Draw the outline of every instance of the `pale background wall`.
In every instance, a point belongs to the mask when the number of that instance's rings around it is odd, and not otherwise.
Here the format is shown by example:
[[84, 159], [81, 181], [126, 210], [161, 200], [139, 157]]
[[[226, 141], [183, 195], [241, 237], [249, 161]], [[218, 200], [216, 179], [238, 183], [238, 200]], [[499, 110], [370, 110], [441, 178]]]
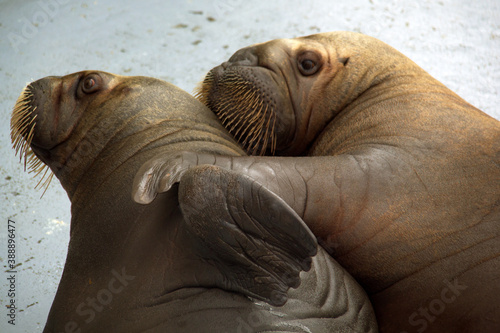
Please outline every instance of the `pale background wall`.
[[9, 131], [10, 112], [25, 83], [49, 75], [62, 75], [86, 69], [97, 69], [124, 75], [146, 75], [164, 79], [190, 92], [209, 69], [225, 60], [236, 50], [247, 45], [276, 38], [292, 37], [335, 30], [351, 30], [374, 36], [397, 48], [468, 101], [500, 120], [500, 1], [496, 0], [418, 0], [380, 0], [268, 1], [221, 0], [211, 1], [110, 0], [82, 1], [56, 0], [0, 0], [0, 261], [5, 267], [7, 256], [7, 219], [15, 220], [17, 227], [17, 256], [22, 265], [17, 268], [18, 314], [15, 326], [7, 325], [5, 303], [7, 291], [6, 268], [0, 273], [0, 332], [36, 332], [42, 329], [62, 272], [67, 248], [70, 217], [70, 203], [57, 180], [53, 181], [44, 197], [40, 199], [41, 191], [33, 190], [37, 182], [24, 172], [11, 147]]

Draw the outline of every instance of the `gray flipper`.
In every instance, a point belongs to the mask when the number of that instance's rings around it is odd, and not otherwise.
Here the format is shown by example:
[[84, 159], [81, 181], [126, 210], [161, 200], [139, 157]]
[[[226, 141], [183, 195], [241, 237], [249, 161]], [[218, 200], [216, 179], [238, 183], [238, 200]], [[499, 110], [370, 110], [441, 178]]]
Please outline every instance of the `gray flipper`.
[[216, 267], [224, 277], [221, 288], [237, 291], [276, 306], [283, 305], [287, 299], [286, 291], [291, 287], [295, 288], [300, 285], [300, 272], [309, 270], [311, 266], [311, 258], [317, 253], [317, 242], [315, 237], [299, 216], [279, 197], [249, 177], [232, 171], [214, 166], [202, 165], [190, 169], [181, 176], [179, 187], [179, 201], [189, 232], [198, 239], [199, 255], [205, 260]]

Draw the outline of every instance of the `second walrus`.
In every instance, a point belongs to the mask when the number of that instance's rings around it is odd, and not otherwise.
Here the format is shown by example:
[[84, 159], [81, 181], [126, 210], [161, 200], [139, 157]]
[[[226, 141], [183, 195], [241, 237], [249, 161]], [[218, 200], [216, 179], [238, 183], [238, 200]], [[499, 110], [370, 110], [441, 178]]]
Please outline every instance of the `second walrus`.
[[[159, 157], [143, 167], [136, 182], [143, 185], [135, 196], [138, 202], [146, 202], [181, 179], [184, 171], [198, 164], [215, 164], [226, 179], [236, 179], [244, 175], [273, 191], [292, 207], [311, 229], [321, 243], [364, 287], [372, 300], [381, 332], [457, 332], [500, 332], [500, 189], [500, 123], [463, 100], [398, 51], [374, 38], [350, 32], [333, 32], [292, 39], [280, 39], [248, 47], [237, 52], [226, 62], [210, 71], [200, 90], [200, 99], [219, 116], [223, 123], [249, 153], [280, 156], [223, 158], [186, 152], [177, 156]], [[198, 173], [208, 188], [219, 186], [221, 176], [214, 177], [202, 169], [194, 168], [189, 174]], [[202, 194], [210, 192], [201, 187]]]

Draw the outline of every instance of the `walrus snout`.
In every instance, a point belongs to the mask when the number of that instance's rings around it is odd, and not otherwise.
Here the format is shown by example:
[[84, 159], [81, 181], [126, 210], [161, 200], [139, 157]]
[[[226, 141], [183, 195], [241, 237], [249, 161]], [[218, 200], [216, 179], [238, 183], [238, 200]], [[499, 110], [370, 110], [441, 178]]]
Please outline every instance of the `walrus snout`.
[[28, 158], [28, 149], [34, 134], [35, 123], [36, 115], [33, 114], [34, 107], [33, 86], [31, 83], [25, 87], [17, 100], [12, 114], [10, 126], [11, 128], [11, 138], [16, 154], [21, 152], [21, 159], [24, 154], [25, 164], [26, 165]]
[[30, 83], [24, 88], [15, 105], [11, 119], [11, 139], [17, 152], [21, 151], [25, 152], [29, 149], [27, 147], [35, 143], [37, 147], [44, 148], [49, 148], [48, 145], [47, 131], [45, 126], [46, 120], [52, 108], [51, 97], [54, 93], [54, 81], [61, 79], [57, 77], [47, 77]]
[[259, 58], [258, 58], [255, 47], [248, 47], [241, 49], [234, 53], [227, 62], [226, 62], [221, 65], [225, 68], [232, 66], [257, 66]]
[[81, 77], [81, 73], [63, 77], [57, 76], [48, 76], [30, 83], [25, 87], [16, 102], [11, 117], [11, 138], [13, 146], [16, 152], [24, 162], [24, 168], [30, 172], [35, 172], [35, 178], [43, 171], [45, 172], [37, 186], [41, 184], [48, 185], [53, 175], [52, 174], [42, 183], [49, 169], [47, 168], [51, 149], [65, 141], [76, 124], [77, 115], [73, 112], [68, 112], [64, 110], [74, 110], [75, 103], [74, 98]]
[[[31, 97], [32, 113], [35, 114], [42, 113], [50, 107], [49, 103], [55, 87], [53, 87], [55, 82], [60, 80], [60, 77], [50, 76], [51, 77], [46, 77], [33, 82], [30, 85], [32, 93]], [[55, 88], [58, 89], [59, 87]]]
[[40, 79], [31, 83], [29, 86], [30, 93], [29, 98], [26, 99], [27, 103], [25, 110], [24, 110], [26, 118], [33, 122], [31, 143], [37, 147], [46, 150], [50, 149], [59, 143], [56, 128], [63, 117], [59, 114], [61, 109], [60, 106], [62, 99], [63, 89], [62, 84], [63, 82], [60, 77], [51, 76]]
[[[46, 165], [35, 153], [32, 149], [39, 137], [40, 127], [38, 124], [43, 116], [43, 107], [51, 90], [46, 80], [42, 79], [28, 84], [23, 90], [15, 104], [12, 114], [10, 128], [11, 126], [11, 138], [13, 147], [22, 161], [24, 158], [24, 169], [36, 173], [35, 177], [45, 170], [45, 172], [36, 187], [38, 187], [47, 174], [48, 170]], [[49, 174], [51, 175], [44, 181], [42, 186], [48, 185], [52, 178], [53, 174]]]
[[[289, 129], [294, 127], [294, 117], [288, 112], [280, 112], [284, 108], [290, 110], [288, 93], [285, 80], [279, 71], [268, 63], [266, 52], [261, 46], [251, 46], [239, 50], [231, 56], [229, 60], [209, 71], [204, 80], [197, 90], [195, 96], [221, 119], [222, 123], [249, 154], [254, 155], [275, 154], [289, 138], [291, 134]], [[283, 123], [290, 125], [283, 127]]]
[[252, 61], [243, 57], [235, 63], [226, 63], [213, 69], [208, 73], [195, 96], [219, 117], [224, 125], [249, 154], [253, 155], [274, 154], [277, 142], [276, 123], [276, 110], [281, 101], [281, 97], [274, 88], [274, 82], [269, 71], [259, 67], [248, 65]]

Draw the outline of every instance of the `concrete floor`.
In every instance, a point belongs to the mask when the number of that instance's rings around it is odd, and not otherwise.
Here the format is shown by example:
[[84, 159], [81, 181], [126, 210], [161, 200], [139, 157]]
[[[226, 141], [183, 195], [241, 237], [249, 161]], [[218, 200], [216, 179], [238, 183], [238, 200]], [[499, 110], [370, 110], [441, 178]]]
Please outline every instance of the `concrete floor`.
[[[357, 31], [379, 38], [398, 49], [468, 101], [500, 120], [500, 2], [496, 0], [419, 0], [396, 0], [254, 1], [232, 0], [200, 1], [171, 1], [149, 0], [138, 1], [0, 0], [0, 155], [2, 159], [0, 166], [0, 261], [4, 267], [0, 281], [0, 332], [37, 332], [42, 330], [62, 272], [67, 249], [70, 218], [70, 202], [56, 178], [41, 199], [42, 191], [33, 189], [38, 181], [26, 173], [11, 147], [9, 130], [10, 114], [17, 98], [26, 83], [48, 75], [62, 75], [86, 69], [97, 69], [124, 75], [146, 75], [166, 80], [190, 92], [209, 69], [225, 60], [238, 49], [247, 45], [276, 38], [293, 37], [326, 31], [343, 30]], [[7, 219], [16, 221], [17, 259], [16, 302], [18, 309], [15, 326], [9, 325], [6, 308], [7, 292]]]

